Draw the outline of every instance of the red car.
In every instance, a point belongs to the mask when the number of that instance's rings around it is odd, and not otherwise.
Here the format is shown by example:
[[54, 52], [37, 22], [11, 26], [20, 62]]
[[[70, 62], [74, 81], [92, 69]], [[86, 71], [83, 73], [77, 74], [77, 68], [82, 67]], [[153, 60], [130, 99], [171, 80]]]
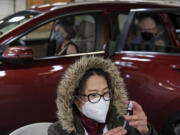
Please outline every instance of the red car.
[[[148, 117], [148, 121], [161, 133], [169, 135], [178, 134], [178, 128], [180, 128], [180, 14], [179, 3], [158, 2], [154, 3], [146, 2], [121, 2], [98, 2], [76, 3], [62, 3], [59, 5], [46, 5], [36, 6], [31, 8], [17, 13], [4, 19], [0, 20], [0, 88], [0, 113], [0, 124], [1, 134], [6, 134], [2, 131], [10, 131], [21, 126], [34, 122], [47, 121], [56, 121], [56, 106], [55, 102], [56, 94], [56, 88], [61, 76], [68, 66], [75, 62], [79, 58], [86, 55], [97, 55], [112, 59], [120, 70], [126, 84], [131, 99], [135, 100], [141, 104]], [[65, 20], [70, 22], [76, 32], [75, 37], [71, 40], [79, 47], [79, 53], [59, 56], [54, 53], [54, 28], [56, 23], [61, 20]], [[150, 16], [154, 18], [158, 26], [159, 35], [163, 36], [165, 41], [165, 45], [158, 45], [154, 46], [145, 44], [134, 45], [133, 42], [139, 34], [138, 25], [142, 16]]]

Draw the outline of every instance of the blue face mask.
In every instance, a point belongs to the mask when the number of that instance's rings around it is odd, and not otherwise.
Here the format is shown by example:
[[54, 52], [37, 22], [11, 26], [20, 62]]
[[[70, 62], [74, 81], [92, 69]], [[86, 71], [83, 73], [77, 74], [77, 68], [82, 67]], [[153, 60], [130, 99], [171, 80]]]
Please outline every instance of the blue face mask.
[[65, 39], [62, 34], [61, 32], [57, 31], [56, 33], [55, 31], [54, 37], [58, 44], [62, 44], [65, 40]]

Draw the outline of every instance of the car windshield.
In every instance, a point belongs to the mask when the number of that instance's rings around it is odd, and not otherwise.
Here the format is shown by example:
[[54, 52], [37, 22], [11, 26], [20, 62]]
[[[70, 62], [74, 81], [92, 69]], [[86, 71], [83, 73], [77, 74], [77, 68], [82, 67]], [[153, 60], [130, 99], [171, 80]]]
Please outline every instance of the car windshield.
[[5, 18], [0, 20], [0, 36], [1, 36], [12, 30], [14, 28], [29, 20], [33, 18], [39, 14], [38, 12], [30, 11], [20, 11], [22, 12], [18, 12]]

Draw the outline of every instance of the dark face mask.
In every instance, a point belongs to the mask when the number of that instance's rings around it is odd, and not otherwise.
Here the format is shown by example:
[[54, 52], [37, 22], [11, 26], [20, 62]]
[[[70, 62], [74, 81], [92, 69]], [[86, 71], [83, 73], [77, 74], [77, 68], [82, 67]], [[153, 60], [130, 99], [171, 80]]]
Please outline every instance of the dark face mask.
[[148, 41], [152, 39], [153, 38], [153, 34], [149, 32], [141, 32], [141, 37], [142, 35], [143, 40]]

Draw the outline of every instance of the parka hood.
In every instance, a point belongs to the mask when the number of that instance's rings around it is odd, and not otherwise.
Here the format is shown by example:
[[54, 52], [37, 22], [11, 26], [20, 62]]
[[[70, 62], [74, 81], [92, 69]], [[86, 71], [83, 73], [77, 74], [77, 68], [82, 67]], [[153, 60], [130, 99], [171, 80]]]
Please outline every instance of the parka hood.
[[75, 128], [73, 114], [73, 104], [74, 98], [75, 88], [77, 88], [79, 84], [79, 81], [84, 74], [85, 74], [87, 70], [94, 68], [99, 68], [109, 73], [109, 74], [111, 78], [111, 85], [113, 89], [114, 93], [113, 96], [113, 100], [112, 104], [116, 109], [119, 117], [125, 115], [127, 106], [127, 102], [128, 98], [126, 89], [125, 88], [123, 80], [120, 76], [120, 73], [117, 68], [111, 60], [100, 57], [91, 56], [89, 57], [83, 57], [79, 60], [77, 61], [66, 70], [58, 86], [57, 91], [57, 97], [56, 102], [58, 110], [57, 113], [58, 118], [62, 124], [62, 128], [68, 132], [76, 131], [75, 130]]

